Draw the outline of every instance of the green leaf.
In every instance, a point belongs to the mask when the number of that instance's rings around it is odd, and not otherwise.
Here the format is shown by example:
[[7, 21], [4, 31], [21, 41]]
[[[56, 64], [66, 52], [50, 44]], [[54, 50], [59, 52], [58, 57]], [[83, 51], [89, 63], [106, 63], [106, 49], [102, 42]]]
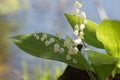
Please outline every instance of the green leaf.
[[[20, 35], [13, 37], [12, 38], [13, 42], [20, 48], [24, 51], [34, 56], [41, 58], [47, 59], [60, 61], [68, 64], [74, 67], [81, 69], [90, 70], [91, 72], [92, 68], [90, 64], [89, 64], [82, 54], [78, 52], [79, 53], [75, 55], [71, 55], [72, 59], [70, 60], [66, 60], [66, 55], [68, 51], [68, 50], [64, 45], [64, 41], [63, 39], [59, 39], [59, 38], [52, 35], [46, 33], [47, 35], [47, 39], [45, 40], [49, 40], [49, 38], [54, 38], [55, 40], [55, 42], [47, 46], [45, 46], [45, 41], [41, 41], [39, 38], [38, 40], [33, 37], [34, 34], [26, 34]], [[63, 53], [57, 52], [56, 54], [54, 51], [54, 44], [56, 44], [57, 42], [60, 46], [61, 47], [65, 49], [65, 52]], [[43, 34], [44, 33], [37, 33], [37, 37], [38, 35], [40, 39], [41, 38]], [[73, 59], [74, 59], [78, 62], [77, 63], [73, 63]]]
[[120, 58], [120, 21], [108, 20], [104, 20], [100, 25], [99, 29], [97, 31], [97, 36], [99, 40], [103, 43], [105, 48], [107, 52], [107, 54], [108, 54], [115, 57]]
[[86, 50], [87, 54], [88, 54], [88, 58], [91, 63], [97, 65], [104, 65], [117, 63], [119, 59], [105, 54], [98, 52], [90, 50]]
[[107, 79], [111, 74], [112, 71], [115, 66], [114, 64], [104, 65], [93, 65], [95, 64], [92, 65], [96, 73], [99, 80], [107, 80]]
[[[98, 24], [90, 20], [87, 21], [89, 22], [85, 25], [84, 34], [84, 39], [86, 43], [97, 48], [101, 48], [104, 49], [104, 48], [103, 44], [99, 41], [98, 40], [96, 36], [96, 31], [99, 26]], [[65, 14], [66, 17], [68, 21], [73, 29], [73, 31], [76, 24], [76, 20], [79, 18], [72, 14]], [[80, 18], [79, 19], [78, 21], [80, 21]], [[78, 23], [81, 24], [80, 22]]]
[[116, 77], [115, 76], [117, 72], [117, 68], [115, 67], [112, 72], [112, 77]]
[[116, 58], [102, 53], [96, 52], [91, 50], [87, 50], [88, 58], [92, 65], [99, 79], [100, 80], [106, 80], [107, 77], [110, 76], [115, 67], [115, 65], [119, 59]]

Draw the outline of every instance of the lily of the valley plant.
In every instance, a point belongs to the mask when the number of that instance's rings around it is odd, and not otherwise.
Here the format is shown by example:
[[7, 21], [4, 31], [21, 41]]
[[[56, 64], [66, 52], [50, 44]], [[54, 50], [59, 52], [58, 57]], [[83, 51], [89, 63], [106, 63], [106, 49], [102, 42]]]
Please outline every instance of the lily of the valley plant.
[[[98, 80], [96, 79], [103, 80], [107, 80], [110, 75], [112, 75], [113, 78], [120, 70], [120, 37], [119, 33], [120, 29], [120, 21], [112, 20], [104, 20], [99, 24], [87, 19], [85, 12], [81, 11], [81, 9], [82, 5], [77, 1], [75, 1], [75, 14], [69, 14], [65, 13], [65, 16], [70, 24], [73, 30], [73, 34], [74, 34], [76, 38], [75, 40], [66, 35], [66, 38], [63, 38], [58, 35], [52, 35], [44, 32], [27, 34], [18, 35], [14, 37], [12, 37], [13, 42], [20, 48], [24, 51], [34, 56], [47, 59], [60, 61], [70, 65], [76, 68], [86, 70], [88, 73], [91, 79], [92, 80]], [[84, 45], [84, 49], [88, 57], [87, 60], [83, 54], [78, 50], [77, 45], [82, 44]], [[105, 53], [102, 53], [91, 50], [87, 48], [87, 45], [102, 49], [105, 49]], [[95, 78], [93, 73], [95, 73], [97, 77], [97, 79]]]

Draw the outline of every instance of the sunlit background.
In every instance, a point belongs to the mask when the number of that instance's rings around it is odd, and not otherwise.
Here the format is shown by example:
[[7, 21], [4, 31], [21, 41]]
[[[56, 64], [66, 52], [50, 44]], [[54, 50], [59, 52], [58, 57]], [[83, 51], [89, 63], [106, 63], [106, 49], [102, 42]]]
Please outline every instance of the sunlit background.
[[[57, 33], [65, 33], [72, 37], [73, 37], [71, 28], [64, 16], [64, 13], [74, 13], [73, 9], [74, 7], [74, 0], [0, 0], [0, 80], [48, 80], [55, 80], [54, 76], [60, 77], [58, 75], [62, 74], [65, 68], [66, 64], [55, 61], [49, 61], [47, 60], [34, 57], [26, 53], [21, 50], [11, 41], [9, 37], [20, 34], [26, 33], [45, 32], [50, 33], [54, 35]], [[92, 20], [98, 23], [105, 18], [114, 19], [120, 20], [119, 11], [120, 13], [120, 4], [119, 6], [120, 0], [78, 0], [82, 3], [83, 7], [82, 10], [86, 12], [87, 16], [87, 18]], [[51, 77], [51, 78], [48, 79], [42, 78], [43, 76], [39, 76], [39, 79], [35, 79], [37, 75], [44, 74], [42, 73], [46, 71], [49, 72], [43, 75], [49, 77], [49, 73]]]

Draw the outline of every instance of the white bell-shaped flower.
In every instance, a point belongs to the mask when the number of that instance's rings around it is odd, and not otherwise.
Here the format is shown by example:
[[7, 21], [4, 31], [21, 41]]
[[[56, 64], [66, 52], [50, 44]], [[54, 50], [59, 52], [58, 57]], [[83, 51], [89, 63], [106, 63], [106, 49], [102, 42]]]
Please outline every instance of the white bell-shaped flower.
[[55, 42], [54, 38], [50, 38], [49, 41], [51, 43]]
[[64, 48], [60, 48], [60, 53], [64, 53], [65, 52]]
[[77, 30], [76, 30], [72, 33], [76, 36], [78, 36], [79, 31]]
[[71, 49], [69, 49], [67, 54], [72, 55], [73, 54], [73, 50]]
[[36, 38], [37, 34], [36, 33], [32, 36]]
[[74, 40], [74, 42], [76, 46], [81, 43], [82, 43], [82, 40], [81, 39], [78, 39]]
[[75, 5], [77, 8], [81, 8], [82, 6], [82, 4], [77, 1], [75, 1]]
[[87, 24], [87, 20], [85, 18], [84, 23], [85, 24]]
[[56, 53], [60, 51], [60, 49], [56, 47], [54, 47], [54, 53]]
[[68, 44], [72, 41], [67, 37], [65, 41], [64, 42], [64, 46], [66, 46], [66, 47], [70, 45]]
[[82, 11], [80, 14], [80, 18], [82, 18], [86, 19], [87, 18], [86, 13]]
[[41, 36], [46, 39], [47, 38], [47, 34], [45, 33]]
[[40, 40], [43, 41], [46, 39], [43, 37], [42, 36]]
[[66, 56], [66, 60], [71, 60], [72, 59], [71, 55], [67, 54]]
[[39, 40], [39, 36], [37, 34], [36, 39]]
[[74, 47], [73, 50], [73, 52], [77, 54], [78, 50], [79, 51], [77, 47]]
[[80, 25], [80, 30], [83, 30], [85, 27], [85, 25], [83, 24]]
[[79, 9], [75, 9], [76, 16], [77, 15], [79, 15], [80, 11]]
[[45, 46], [47, 46], [51, 43], [49, 41], [45, 41]]
[[57, 48], [55, 49], [60, 48], [60, 45], [56, 43], [54, 46], [54, 48]]

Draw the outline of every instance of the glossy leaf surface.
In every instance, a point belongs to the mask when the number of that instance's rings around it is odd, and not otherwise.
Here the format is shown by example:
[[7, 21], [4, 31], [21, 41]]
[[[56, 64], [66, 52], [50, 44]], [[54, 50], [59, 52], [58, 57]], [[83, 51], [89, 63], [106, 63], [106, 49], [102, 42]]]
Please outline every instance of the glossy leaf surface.
[[97, 31], [97, 36], [100, 41], [104, 44], [107, 54], [108, 54], [115, 57], [120, 58], [120, 21], [116, 21], [104, 20], [100, 25], [99, 29]]
[[[64, 46], [64, 41], [62, 38], [61, 40], [58, 38], [50, 34], [47, 34], [47, 39], [45, 40], [49, 40], [50, 38], [54, 38], [55, 40], [55, 42], [50, 44], [51, 45], [45, 46], [45, 41], [41, 41], [40, 39], [43, 34], [44, 33], [37, 33], [37, 34], [39, 37], [39, 39], [36, 39], [34, 36], [33, 38], [34, 34], [26, 34], [20, 35], [13, 37], [12, 38], [13, 42], [20, 48], [24, 51], [34, 56], [41, 58], [47, 59], [60, 61], [68, 64], [74, 67], [81, 69], [90, 70], [91, 72], [92, 68], [85, 58], [84, 57], [79, 51], [78, 54], [72, 55], [71, 56], [72, 59], [70, 60], [66, 60], [66, 55], [68, 51], [69, 50], [65, 47]], [[65, 52], [63, 53], [57, 52], [56, 54], [54, 51], [54, 46], [56, 43], [60, 45], [60, 47], [65, 49]], [[77, 63], [75, 61], [76, 59]]]
[[116, 64], [119, 59], [116, 58], [108, 55], [96, 52], [95, 51], [87, 50], [88, 58], [92, 65], [99, 79], [100, 80], [106, 80], [108, 76], [110, 76], [112, 72], [116, 66], [115, 67]]

